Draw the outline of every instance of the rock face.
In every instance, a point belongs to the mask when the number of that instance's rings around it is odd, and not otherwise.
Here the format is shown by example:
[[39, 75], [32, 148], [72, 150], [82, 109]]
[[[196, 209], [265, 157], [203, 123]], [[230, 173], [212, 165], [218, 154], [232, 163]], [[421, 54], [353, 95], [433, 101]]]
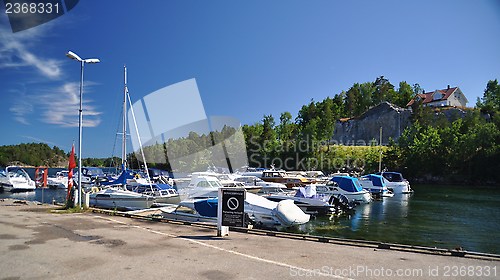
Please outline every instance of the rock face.
[[390, 138], [397, 140], [406, 127], [410, 125], [410, 117], [412, 113], [411, 109], [405, 109], [387, 102], [383, 102], [378, 105], [368, 110], [360, 117], [348, 119], [342, 119], [336, 122], [334, 132], [332, 139], [332, 144], [353, 145], [363, 146], [373, 144], [378, 145], [380, 137], [380, 129], [382, 126], [382, 145], [387, 145]]

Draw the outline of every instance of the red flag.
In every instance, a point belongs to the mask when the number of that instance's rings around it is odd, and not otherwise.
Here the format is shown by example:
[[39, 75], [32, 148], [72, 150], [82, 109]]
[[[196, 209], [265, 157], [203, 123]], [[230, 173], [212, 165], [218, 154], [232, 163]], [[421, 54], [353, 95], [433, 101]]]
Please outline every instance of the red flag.
[[74, 143], [69, 157], [69, 161], [68, 172], [69, 170], [68, 177], [68, 190], [67, 199], [69, 199], [73, 185], [73, 170], [76, 166], [75, 158]]

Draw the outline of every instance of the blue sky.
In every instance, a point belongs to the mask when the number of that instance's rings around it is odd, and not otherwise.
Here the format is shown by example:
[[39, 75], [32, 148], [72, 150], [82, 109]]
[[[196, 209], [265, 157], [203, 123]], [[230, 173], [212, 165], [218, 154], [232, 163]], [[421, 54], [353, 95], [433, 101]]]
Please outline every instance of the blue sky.
[[[488, 80], [500, 78], [500, 2], [495, 0], [466, 1], [454, 0], [387, 1], [336, 1], [330, 0], [292, 1], [82, 1], [70, 12], [46, 24], [12, 34], [5, 13], [0, 14], [0, 146], [30, 142], [44, 142], [69, 151], [73, 141], [78, 141], [78, 92], [80, 64], [65, 57], [65, 53], [70, 49], [84, 58], [98, 57], [102, 63], [85, 66], [83, 157], [107, 157], [112, 155], [120, 116], [123, 87], [123, 64], [127, 65], [129, 90], [133, 102], [160, 88], [192, 78], [196, 79], [207, 115], [225, 115], [240, 119], [243, 124], [252, 124], [261, 120], [264, 114], [273, 114], [277, 120], [281, 112], [289, 111], [295, 116], [301, 106], [313, 99], [318, 101], [346, 90], [356, 82], [374, 81], [376, 77], [383, 75], [396, 86], [403, 80], [411, 84], [418, 83], [427, 91], [444, 88], [448, 85], [461, 87], [471, 107], [483, 92]], [[114, 155], [120, 156], [118, 143]]]

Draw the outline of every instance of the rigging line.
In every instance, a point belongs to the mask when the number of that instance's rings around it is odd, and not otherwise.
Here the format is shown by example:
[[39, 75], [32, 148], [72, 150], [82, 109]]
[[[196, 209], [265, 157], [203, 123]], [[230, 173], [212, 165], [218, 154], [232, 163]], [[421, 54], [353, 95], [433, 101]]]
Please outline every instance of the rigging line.
[[[115, 135], [115, 139], [113, 145], [112, 153], [111, 158], [110, 165], [114, 163], [114, 157], [116, 149], [116, 142], [118, 137], [119, 131], [118, 133], [120, 126], [120, 121], [118, 121]], [[123, 113], [123, 109], [121, 111], [120, 118], [120, 120]]]
[[149, 176], [147, 164], [142, 145], [142, 142], [139, 133], [133, 108], [132, 104], [128, 90], [128, 88], [126, 88], [126, 95], [127, 95], [130, 107], [130, 111], [133, 119], [134, 125], [136, 131], [138, 142], [143, 160], [144, 162], [145, 173], [146, 173], [148, 183], [151, 190], [153, 193], [153, 188], [151, 182], [150, 176]]

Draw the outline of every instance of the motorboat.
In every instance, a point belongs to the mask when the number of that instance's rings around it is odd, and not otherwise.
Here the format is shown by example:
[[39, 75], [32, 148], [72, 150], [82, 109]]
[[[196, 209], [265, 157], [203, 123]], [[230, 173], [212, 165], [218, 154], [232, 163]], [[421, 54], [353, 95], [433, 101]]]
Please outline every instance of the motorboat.
[[0, 172], [0, 186], [3, 191], [18, 192], [35, 190], [36, 186], [35, 182], [34, 182], [23, 168], [16, 166], [8, 166]]
[[90, 197], [89, 205], [92, 207], [121, 210], [137, 210], [141, 209], [150, 208], [155, 202], [156, 204], [156, 199], [152, 196], [147, 195], [125, 190], [121, 188], [117, 187], [110, 187], [94, 192], [90, 193], [89, 197]]
[[295, 226], [307, 223], [310, 219], [310, 215], [306, 214], [295, 204], [293, 200], [283, 200], [278, 202], [274, 202], [265, 198], [266, 197], [259, 196], [252, 193], [247, 193], [245, 199], [245, 212], [253, 222], [258, 226], [266, 228], [275, 228], [277, 229]]
[[257, 186], [261, 188], [260, 189], [257, 193], [258, 194], [264, 194], [277, 193], [285, 191], [287, 191], [287, 187], [285, 184], [272, 182], [267, 182], [263, 180], [258, 177], [254, 176], [244, 175], [246, 176], [240, 176], [234, 179], [235, 181], [243, 183], [245, 187], [253, 186]]
[[[205, 172], [196, 172], [192, 174], [190, 184], [186, 187], [181, 187], [177, 186], [177, 189], [182, 198], [200, 199], [201, 198], [213, 198], [218, 197], [218, 189], [224, 187], [225, 187], [217, 177], [212, 175]], [[243, 188], [248, 192], [254, 192], [256, 188], [258, 191], [262, 188], [259, 186], [255, 187], [253, 186], [246, 186], [241, 182], [234, 181], [238, 184], [234, 185], [231, 185], [231, 187], [239, 187]]]
[[202, 223], [217, 224], [217, 214], [213, 215], [208, 215], [204, 213], [205, 215], [200, 214], [196, 209], [196, 205], [203, 203], [211, 203], [209, 202], [205, 202], [209, 199], [201, 199], [196, 201], [182, 201], [178, 204], [172, 204], [164, 206], [158, 208], [161, 212], [162, 217], [171, 220], [180, 221], [195, 222]]
[[237, 174], [241, 175], [242, 176], [254, 176], [262, 179], [264, 168], [255, 168], [246, 166], [242, 168], [245, 170], [238, 171]]
[[47, 185], [49, 188], [58, 189], [67, 189], [68, 187], [68, 177], [69, 171], [65, 170], [63, 170], [56, 172], [55, 176], [51, 176], [47, 177]]
[[211, 176], [205, 176], [193, 173], [191, 180], [188, 186], [183, 188], [178, 187], [178, 191], [182, 198], [195, 199], [199, 199], [214, 198], [218, 197], [218, 189], [223, 187], [219, 180], [215, 177]]
[[383, 176], [374, 174], [367, 174], [369, 175], [362, 176], [359, 181], [363, 188], [370, 192], [373, 195], [379, 197], [390, 197], [394, 196], [394, 192], [393, 194], [387, 187], [386, 183], [387, 181]]
[[[88, 188], [93, 186], [102, 182], [108, 181], [112, 178], [110, 178], [105, 174], [101, 168], [97, 167], [82, 167], [82, 174], [81, 178], [82, 182], [82, 187], [86, 187]], [[73, 177], [73, 178], [78, 185], [79, 178], [78, 171], [76, 171]]]
[[169, 173], [167, 171], [155, 168], [148, 168], [147, 171], [149, 178], [154, 182], [162, 183], [166, 184], [173, 185], [173, 181], [170, 177]]
[[279, 202], [283, 200], [293, 200], [296, 205], [302, 209], [305, 213], [317, 216], [322, 215], [326, 215], [331, 214], [336, 212], [336, 210], [330, 202], [333, 196], [327, 195], [316, 194], [316, 185], [311, 185], [306, 188], [301, 186], [295, 193], [296, 194], [291, 193], [273, 194], [264, 195], [262, 196], [272, 201]]
[[316, 170], [313, 170], [309, 171], [305, 171], [305, 177], [309, 179], [309, 180], [313, 180], [317, 183], [322, 183], [327, 182], [330, 178], [331, 177], [327, 177], [322, 171]]
[[375, 174], [383, 176], [386, 180], [386, 184], [387, 188], [393, 192], [395, 194], [403, 194], [412, 193], [414, 189], [411, 189], [409, 181], [403, 178], [402, 174], [398, 172], [391, 172], [386, 171], [377, 173]]
[[356, 178], [348, 176], [334, 176], [325, 184], [317, 184], [316, 189], [317, 193], [321, 194], [330, 195], [336, 195], [341, 194], [347, 197], [350, 201], [354, 201], [356, 203], [368, 203], [372, 201], [372, 198], [370, 192], [364, 189], [359, 182], [360, 181]]
[[[255, 225], [257, 227], [277, 229], [285, 228], [303, 224], [309, 222], [310, 215], [306, 214], [290, 200], [285, 200], [278, 202], [274, 202], [252, 193], [246, 192], [245, 203], [244, 209], [247, 219], [246, 223]], [[184, 220], [196, 222], [202, 222], [217, 223], [218, 198], [211, 198], [209, 199], [193, 199], [180, 202], [178, 206], [174, 207], [172, 205], [160, 208], [163, 217], [178, 220]]]
[[240, 187], [245, 188], [245, 190], [249, 192], [256, 193], [260, 191], [261, 187], [256, 185], [247, 185], [240, 181], [237, 181], [236, 178], [240, 177], [239, 175], [235, 175], [226, 173], [218, 173], [211, 170], [204, 172], [195, 172], [191, 174], [191, 178], [195, 180], [196, 180], [197, 177], [201, 176], [208, 177], [206, 176], [213, 177], [219, 180], [220, 184], [224, 187]]
[[289, 188], [296, 188], [301, 187], [314, 182], [315, 181], [311, 181], [299, 174], [288, 174], [285, 170], [274, 169], [263, 170], [261, 179], [267, 182], [281, 183], [286, 185], [288, 189]]

